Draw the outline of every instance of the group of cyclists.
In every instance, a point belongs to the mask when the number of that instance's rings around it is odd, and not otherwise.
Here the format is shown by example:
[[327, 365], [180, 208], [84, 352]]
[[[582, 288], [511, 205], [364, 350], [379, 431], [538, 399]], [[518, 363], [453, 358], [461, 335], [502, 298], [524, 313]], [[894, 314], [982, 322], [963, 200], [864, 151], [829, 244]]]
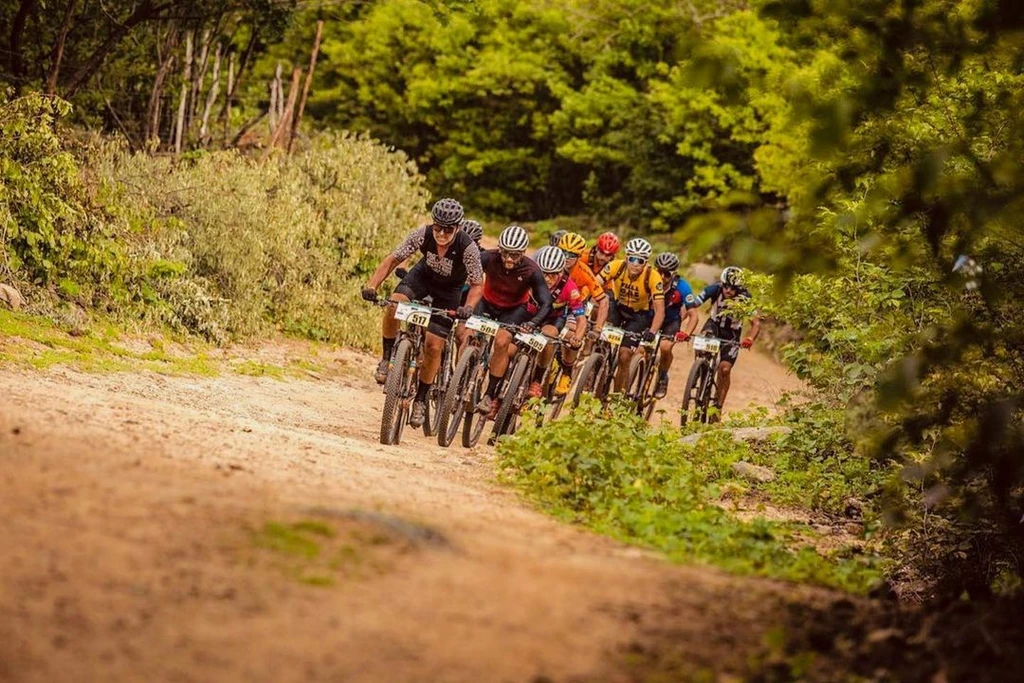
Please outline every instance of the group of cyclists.
[[[408, 424], [416, 428], [423, 424], [427, 397], [438, 371], [442, 350], [455, 322], [477, 315], [526, 331], [538, 331], [552, 338], [562, 336], [564, 344], [545, 347], [528, 394], [540, 397], [543, 370], [556, 358], [564, 370], [553, 392], [563, 395], [569, 391], [574, 364], [608, 323], [624, 330], [614, 382], [614, 391], [623, 392], [630, 359], [642, 343], [650, 344], [660, 337], [661, 354], [654, 396], [661, 399], [667, 392], [674, 342], [690, 340], [698, 324], [698, 308], [710, 302], [710, 314], [701, 332], [731, 343], [723, 345], [717, 371], [715, 405], [720, 412], [729, 390], [731, 372], [741, 348], [750, 348], [760, 332], [760, 321], [754, 316], [747, 336], [742, 336], [743, 316], [730, 307], [730, 301], [751, 299], [743, 285], [741, 268], [725, 267], [719, 280], [697, 294], [678, 272], [680, 260], [670, 251], [653, 256], [652, 244], [639, 236], [628, 240], [620, 257], [620, 240], [613, 232], [604, 232], [590, 248], [581, 234], [559, 230], [552, 234], [550, 243], [528, 256], [530, 237], [525, 228], [512, 224], [501, 231], [496, 249], [481, 249], [482, 224], [466, 217], [459, 201], [443, 197], [431, 207], [431, 222], [412, 231], [393, 252], [384, 258], [361, 292], [364, 300], [377, 302], [379, 288], [403, 262], [419, 251], [422, 257], [406, 272], [390, 297], [393, 303], [431, 299], [433, 308], [453, 311], [455, 316], [433, 315], [430, 319]], [[486, 389], [474, 409], [492, 419], [498, 411], [497, 395], [516, 350], [512, 334], [504, 326], [495, 337]], [[374, 376], [379, 385], [385, 382], [399, 327], [394, 305], [385, 307], [382, 325], [382, 355]], [[468, 332], [460, 322], [455, 333], [460, 346]]]

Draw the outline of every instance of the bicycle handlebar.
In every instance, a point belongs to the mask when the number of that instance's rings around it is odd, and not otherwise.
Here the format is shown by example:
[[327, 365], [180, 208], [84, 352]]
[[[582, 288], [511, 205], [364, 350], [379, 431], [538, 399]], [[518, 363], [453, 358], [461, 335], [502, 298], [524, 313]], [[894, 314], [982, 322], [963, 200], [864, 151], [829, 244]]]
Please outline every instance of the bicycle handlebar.
[[[456, 311], [453, 309], [444, 309], [428, 306], [421, 301], [410, 300], [408, 303], [412, 303], [423, 306], [427, 306], [430, 310], [432, 315], [454, 320], [456, 317]], [[373, 301], [367, 303], [382, 308], [390, 306], [395, 306], [402, 302], [392, 300], [385, 298], [379, 298]]]

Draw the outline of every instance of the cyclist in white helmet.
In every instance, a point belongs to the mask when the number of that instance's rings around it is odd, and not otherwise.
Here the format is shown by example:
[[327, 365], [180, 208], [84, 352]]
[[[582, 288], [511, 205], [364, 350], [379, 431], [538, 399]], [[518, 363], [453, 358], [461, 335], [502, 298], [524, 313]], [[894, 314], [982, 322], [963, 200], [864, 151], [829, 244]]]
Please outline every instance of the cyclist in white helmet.
[[[533, 256], [542, 271], [553, 300], [552, 311], [542, 323], [542, 332], [549, 337], [556, 338], [568, 324], [571, 330], [565, 338], [568, 348], [562, 350], [558, 360], [564, 372], [555, 390], [556, 394], [563, 395], [568, 392], [572, 373], [572, 366], [576, 354], [569, 350], [581, 348], [587, 331], [585, 299], [579, 288], [566, 271], [566, 256], [558, 246], [544, 246]], [[534, 376], [529, 387], [529, 396], [540, 397], [543, 392], [541, 380], [552, 360], [556, 345], [549, 344], [540, 354]], [[531, 301], [528, 305], [532, 311], [536, 308], [536, 303]]]
[[[613, 260], [602, 269], [599, 275], [599, 283], [611, 294], [612, 304], [609, 319], [611, 323], [633, 333], [640, 334], [643, 341], [652, 341], [664, 322], [665, 311], [664, 302], [664, 286], [661, 276], [649, 262], [652, 252], [651, 244], [643, 238], [633, 238], [625, 245], [626, 259]], [[615, 390], [621, 393], [628, 378], [629, 362], [640, 340], [635, 338], [627, 338], [620, 347], [618, 364], [615, 380]]]
[[[498, 248], [484, 251], [481, 258], [485, 279], [482, 296], [476, 310], [480, 314], [503, 323], [522, 325], [529, 328], [539, 328], [552, 310], [552, 298], [540, 268], [534, 260], [527, 257], [525, 253], [529, 245], [529, 237], [525, 229], [516, 225], [510, 225], [499, 234]], [[511, 334], [502, 328], [495, 337], [494, 346], [490, 361], [490, 377], [485, 391], [476, 409], [493, 419], [498, 410], [498, 402], [492, 398], [497, 394], [514, 351]], [[538, 308], [532, 313], [526, 308], [531, 295]]]

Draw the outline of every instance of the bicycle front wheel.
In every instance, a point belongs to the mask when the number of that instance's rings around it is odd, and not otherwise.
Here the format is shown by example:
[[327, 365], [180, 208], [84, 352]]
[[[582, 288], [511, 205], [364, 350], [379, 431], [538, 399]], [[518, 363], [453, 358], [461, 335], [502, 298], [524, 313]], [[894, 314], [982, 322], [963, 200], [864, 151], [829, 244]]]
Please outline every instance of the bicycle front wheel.
[[395, 349], [391, 366], [385, 384], [385, 400], [381, 418], [380, 435], [380, 443], [387, 445], [399, 443], [402, 430], [407, 417], [408, 408], [405, 394], [411, 375], [410, 369], [412, 350], [412, 342], [406, 338], [400, 341]]
[[493, 426], [489, 443], [494, 443], [498, 437], [511, 431], [513, 419], [521, 404], [521, 397], [526, 391], [526, 372], [529, 365], [529, 359], [524, 355], [519, 354], [516, 358], [508, 378], [499, 409]]
[[708, 379], [708, 365], [706, 360], [702, 358], [696, 358], [692, 366], [685, 385], [680, 415], [680, 425], [684, 427], [691, 418], [705, 423], [707, 415], [707, 397], [706, 386]]
[[437, 440], [439, 445], [443, 447], [449, 446], [454, 439], [468, 411], [472, 412], [473, 406], [468, 403], [473, 393], [472, 389], [473, 371], [478, 359], [478, 352], [476, 348], [470, 346], [465, 350], [456, 367], [443, 398], [438, 414]]

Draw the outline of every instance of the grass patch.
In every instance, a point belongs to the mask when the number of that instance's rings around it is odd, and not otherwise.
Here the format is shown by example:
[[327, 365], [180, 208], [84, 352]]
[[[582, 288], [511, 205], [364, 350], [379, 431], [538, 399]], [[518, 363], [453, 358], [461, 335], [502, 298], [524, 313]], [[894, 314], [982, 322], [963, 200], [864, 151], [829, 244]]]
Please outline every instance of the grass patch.
[[750, 450], [727, 435], [710, 435], [694, 446], [681, 444], [677, 429], [654, 429], [627, 410], [617, 409], [608, 417], [596, 402], [589, 402], [539, 430], [527, 424], [512, 438], [502, 440], [498, 449], [502, 476], [519, 487], [550, 513], [626, 542], [657, 549], [674, 561], [704, 563], [738, 573], [766, 576], [820, 584], [857, 593], [868, 592], [882, 576], [875, 557], [845, 548], [823, 555], [805, 543], [814, 531], [804, 524], [774, 522], [759, 518], [744, 522], [729, 512], [724, 494], [733, 478], [729, 464]]
[[199, 352], [188, 355], [173, 355], [167, 352], [165, 342], [161, 340], [146, 342], [146, 349], [132, 350], [126, 347], [116, 328], [106, 323], [93, 323], [88, 325], [62, 326], [46, 317], [0, 309], [0, 363], [39, 369], [47, 369], [58, 365], [94, 373], [125, 372], [147, 370], [161, 374], [214, 376], [218, 374], [218, 364], [206, 355], [204, 345]]
[[[307, 519], [294, 522], [269, 521], [251, 535], [253, 546], [264, 553], [272, 565], [300, 583], [320, 587], [334, 586], [342, 579], [359, 579], [384, 571], [388, 565], [381, 554], [392, 540], [375, 533], [370, 534], [358, 524], [346, 523], [335, 525], [319, 520]], [[367, 543], [368, 536], [372, 536], [374, 543]]]

